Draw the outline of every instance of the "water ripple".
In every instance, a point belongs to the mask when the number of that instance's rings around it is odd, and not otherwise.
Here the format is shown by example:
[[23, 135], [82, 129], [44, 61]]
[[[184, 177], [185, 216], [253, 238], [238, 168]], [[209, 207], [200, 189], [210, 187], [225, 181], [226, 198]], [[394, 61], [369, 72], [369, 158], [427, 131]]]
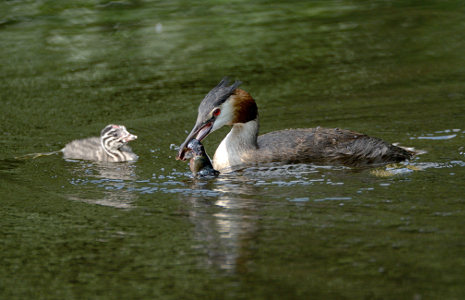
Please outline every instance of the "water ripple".
[[410, 137], [410, 139], [429, 140], [449, 140], [455, 138], [459, 134], [461, 134], [461, 137], [465, 137], [463, 135], [465, 132], [460, 129], [446, 129], [444, 130], [440, 130], [433, 133], [427, 133], [424, 135], [419, 136], [415, 137]]

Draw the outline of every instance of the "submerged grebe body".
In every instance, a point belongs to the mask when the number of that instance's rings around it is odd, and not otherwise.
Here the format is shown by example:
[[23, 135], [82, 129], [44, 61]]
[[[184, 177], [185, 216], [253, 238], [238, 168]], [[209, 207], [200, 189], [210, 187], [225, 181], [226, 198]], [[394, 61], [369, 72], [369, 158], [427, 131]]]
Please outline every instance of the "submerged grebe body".
[[98, 161], [115, 162], [132, 161], [137, 159], [138, 157], [127, 144], [130, 141], [137, 139], [137, 136], [133, 135], [127, 131], [126, 127], [122, 125], [116, 125], [110, 124], [101, 131], [100, 137], [94, 137], [72, 141], [65, 146], [62, 150], [64, 158], [89, 160]]
[[218, 147], [213, 158], [213, 167], [217, 170], [226, 171], [237, 166], [266, 163], [270, 162], [299, 163], [341, 164], [351, 166], [359, 166], [398, 162], [409, 159], [414, 153], [379, 139], [348, 130], [327, 128], [288, 129], [273, 132], [258, 136], [258, 110], [255, 102], [248, 92], [237, 88], [241, 83], [236, 81], [233, 85], [228, 86], [228, 79], [223, 79], [217, 86], [208, 93], [199, 106], [196, 124], [180, 148], [177, 159], [183, 160], [189, 143], [194, 138], [200, 141], [210, 133], [226, 125], [232, 126], [231, 130]]

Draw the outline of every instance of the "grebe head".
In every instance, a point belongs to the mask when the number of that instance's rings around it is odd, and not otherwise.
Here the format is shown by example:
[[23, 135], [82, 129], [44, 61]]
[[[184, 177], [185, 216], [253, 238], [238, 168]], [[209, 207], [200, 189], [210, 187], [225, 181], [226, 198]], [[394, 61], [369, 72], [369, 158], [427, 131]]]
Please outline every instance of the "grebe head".
[[184, 154], [189, 150], [187, 146], [189, 143], [194, 138], [200, 142], [212, 132], [226, 125], [232, 126], [237, 123], [245, 123], [257, 118], [258, 113], [256, 104], [250, 94], [243, 90], [237, 88], [242, 82], [236, 81], [228, 87], [229, 81], [226, 76], [220, 83], [207, 94], [200, 104], [198, 110], [198, 114], [196, 123], [188, 136], [181, 146], [176, 159], [181, 160], [185, 159]]
[[122, 125], [118, 125], [110, 124], [105, 127], [101, 132], [100, 140], [102, 145], [104, 149], [110, 151], [119, 149], [130, 141], [137, 139], [137, 136], [132, 134], [127, 131], [126, 127]]

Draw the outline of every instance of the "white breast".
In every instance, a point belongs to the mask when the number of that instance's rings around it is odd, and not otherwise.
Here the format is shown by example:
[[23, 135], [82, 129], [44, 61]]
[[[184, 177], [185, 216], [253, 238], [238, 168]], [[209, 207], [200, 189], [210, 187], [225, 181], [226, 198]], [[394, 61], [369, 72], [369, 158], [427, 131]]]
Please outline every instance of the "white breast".
[[257, 142], [258, 122], [254, 120], [246, 123], [238, 123], [234, 125], [229, 133], [222, 141], [218, 147], [213, 158], [213, 162], [212, 162], [214, 169], [221, 171], [221, 170], [250, 162], [250, 154], [257, 149]]

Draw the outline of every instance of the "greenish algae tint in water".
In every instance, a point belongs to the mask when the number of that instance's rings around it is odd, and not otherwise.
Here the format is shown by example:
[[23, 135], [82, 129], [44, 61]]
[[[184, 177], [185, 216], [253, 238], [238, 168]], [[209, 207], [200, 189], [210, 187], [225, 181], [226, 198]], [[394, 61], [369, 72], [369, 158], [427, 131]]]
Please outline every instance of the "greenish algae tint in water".
[[[464, 299], [465, 249], [465, 107], [464, 8], [461, 1], [236, 1], [3, 1], [0, 5], [0, 260], [0, 299], [434, 299]], [[241, 87], [251, 93], [259, 107], [262, 134], [276, 129], [320, 126], [347, 128], [426, 151], [408, 164], [372, 169], [303, 165], [254, 167], [206, 181], [192, 179], [186, 162], [175, 161], [176, 149], [193, 125], [201, 98], [226, 75], [244, 82]], [[21, 160], [14, 158], [28, 153], [56, 151], [72, 140], [97, 135], [106, 123], [124, 124], [139, 137], [131, 146], [140, 158], [136, 163], [105, 164], [61, 159], [60, 154]], [[222, 129], [205, 140], [205, 148], [211, 156], [228, 129]]]

